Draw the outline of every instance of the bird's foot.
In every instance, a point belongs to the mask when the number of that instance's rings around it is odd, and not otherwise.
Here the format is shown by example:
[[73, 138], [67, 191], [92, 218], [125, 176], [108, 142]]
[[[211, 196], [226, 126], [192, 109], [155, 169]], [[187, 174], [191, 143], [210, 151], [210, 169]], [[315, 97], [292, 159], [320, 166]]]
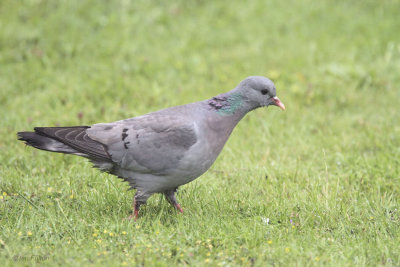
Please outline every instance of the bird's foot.
[[175, 207], [179, 212], [183, 214], [184, 213], [182, 208], [178, 202], [177, 204], [176, 202]]
[[139, 195], [138, 192], [135, 195], [134, 199], [132, 204], [133, 212], [127, 219], [129, 220], [133, 220], [132, 219], [136, 221], [139, 217], [139, 212], [141, 205], [145, 204], [148, 197], [143, 200], [139, 200], [137, 199]]
[[179, 203], [177, 202], [176, 198], [175, 193], [177, 189], [173, 189], [175, 190], [171, 190], [164, 192], [164, 194], [168, 202], [172, 205], [181, 213], [183, 213], [183, 210]]
[[130, 216], [125, 219], [129, 220], [133, 220], [136, 221], [139, 217], [139, 210], [134, 210], [134, 211]]

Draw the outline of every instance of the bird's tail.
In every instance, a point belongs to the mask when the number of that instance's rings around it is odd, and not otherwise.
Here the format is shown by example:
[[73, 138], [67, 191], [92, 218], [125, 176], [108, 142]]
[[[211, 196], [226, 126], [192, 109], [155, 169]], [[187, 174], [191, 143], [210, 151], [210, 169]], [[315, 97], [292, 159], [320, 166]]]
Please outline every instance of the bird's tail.
[[54, 152], [64, 153], [75, 154], [73, 153], [78, 153], [78, 151], [65, 144], [54, 139], [43, 135], [36, 132], [18, 132], [18, 140], [24, 141], [26, 145], [28, 145], [34, 147], [38, 149]]
[[34, 132], [17, 132], [18, 139], [25, 142], [28, 145], [43, 150], [54, 152], [77, 155], [87, 157], [93, 160], [109, 161], [110, 158], [103, 145], [93, 140], [87, 135], [86, 130], [90, 127], [86, 126], [78, 126], [74, 127], [36, 127]]

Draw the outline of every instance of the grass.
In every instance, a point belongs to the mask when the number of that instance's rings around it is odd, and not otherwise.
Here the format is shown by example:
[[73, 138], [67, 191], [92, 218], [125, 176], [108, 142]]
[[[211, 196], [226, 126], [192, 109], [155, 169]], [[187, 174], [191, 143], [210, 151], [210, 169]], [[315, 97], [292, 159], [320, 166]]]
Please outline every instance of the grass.
[[[269, 265], [292, 266], [355, 266], [400, 266], [400, 111], [400, 34], [399, 1], [272, 1], [230, 2], [178, 1], [174, 3], [158, 1], [58, 1], [22, 0], [0, 2], [0, 260], [3, 266], [44, 265], [91, 266], [138, 265], [154, 266], [193, 265], [262, 266]], [[192, 183], [181, 187], [178, 197], [185, 211], [184, 215], [178, 215], [160, 195], [152, 196], [137, 222], [124, 220], [131, 211], [132, 191], [116, 177], [98, 172], [85, 159], [44, 152], [27, 147], [16, 140], [16, 132], [41, 126], [93, 124], [136, 116], [165, 107], [202, 100], [230, 89], [248, 75], [266, 75], [275, 81], [279, 97], [287, 107], [286, 113], [274, 108], [256, 110], [248, 115], [238, 126], [211, 170]]]

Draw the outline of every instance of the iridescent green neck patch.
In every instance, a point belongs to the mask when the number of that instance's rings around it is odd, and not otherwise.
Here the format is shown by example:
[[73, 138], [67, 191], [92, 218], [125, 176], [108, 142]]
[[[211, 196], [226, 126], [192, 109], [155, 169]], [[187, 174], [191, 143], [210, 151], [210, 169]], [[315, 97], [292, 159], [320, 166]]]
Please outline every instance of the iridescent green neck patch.
[[241, 94], [239, 93], [232, 93], [230, 94], [224, 94], [213, 98], [209, 100], [208, 104], [216, 110], [218, 114], [223, 115], [229, 115], [233, 114], [241, 107], [243, 102], [243, 98]]

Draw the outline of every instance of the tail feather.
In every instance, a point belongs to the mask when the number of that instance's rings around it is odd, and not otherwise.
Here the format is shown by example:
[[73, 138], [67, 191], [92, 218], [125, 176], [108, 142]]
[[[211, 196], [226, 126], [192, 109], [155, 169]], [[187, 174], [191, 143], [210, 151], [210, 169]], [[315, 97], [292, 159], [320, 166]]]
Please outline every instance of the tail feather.
[[87, 135], [86, 130], [90, 127], [86, 126], [78, 126], [74, 127], [38, 127], [34, 128], [35, 132], [18, 132], [18, 139], [25, 142], [28, 145], [43, 150], [62, 153], [71, 154], [87, 157], [92, 160], [105, 161], [110, 161], [110, 157], [106, 151], [106, 147], [102, 144], [92, 139]]
[[58, 141], [48, 137], [39, 134], [35, 132], [18, 132], [18, 140], [24, 141], [27, 145], [34, 147], [38, 149], [54, 152], [65, 153], [72, 154], [79, 153], [78, 151]]

